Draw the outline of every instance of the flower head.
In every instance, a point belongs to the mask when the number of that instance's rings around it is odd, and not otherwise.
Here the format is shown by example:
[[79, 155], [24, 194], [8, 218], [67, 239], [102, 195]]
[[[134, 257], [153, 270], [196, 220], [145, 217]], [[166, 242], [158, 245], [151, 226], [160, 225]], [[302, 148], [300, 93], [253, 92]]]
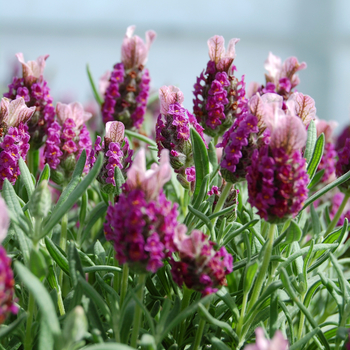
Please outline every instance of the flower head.
[[258, 328], [255, 330], [256, 336], [256, 344], [252, 344], [245, 346], [244, 350], [288, 350], [289, 346], [288, 345], [288, 341], [284, 338], [282, 333], [280, 332], [282, 331], [277, 330], [272, 340], [269, 340], [265, 338], [264, 331], [262, 328]]
[[43, 73], [46, 63], [46, 59], [50, 56], [48, 55], [39, 56], [36, 61], [31, 61], [25, 62], [24, 59], [23, 53], [17, 53], [16, 56], [18, 60], [22, 65], [23, 72], [23, 76], [25, 83], [32, 83], [40, 79], [42, 79], [43, 75]]
[[84, 109], [81, 103], [77, 102], [66, 104], [58, 102], [56, 106], [56, 114], [59, 121], [62, 126], [68, 119], [69, 119], [73, 120], [77, 129], [81, 128], [85, 123], [88, 120], [92, 117], [92, 114], [84, 111]]
[[170, 263], [172, 267], [171, 271], [175, 282], [181, 286], [183, 282], [187, 287], [198, 291], [205, 295], [215, 293], [220, 286], [226, 285], [226, 275], [232, 272], [233, 268], [233, 259], [231, 255], [227, 253], [225, 247], [221, 247], [218, 251], [214, 249], [214, 243], [208, 240], [208, 237], [202, 232], [198, 230], [192, 231], [190, 235], [186, 235], [187, 228], [183, 225], [179, 225], [176, 229], [174, 239], [174, 245], [179, 254], [179, 262], [172, 259]]

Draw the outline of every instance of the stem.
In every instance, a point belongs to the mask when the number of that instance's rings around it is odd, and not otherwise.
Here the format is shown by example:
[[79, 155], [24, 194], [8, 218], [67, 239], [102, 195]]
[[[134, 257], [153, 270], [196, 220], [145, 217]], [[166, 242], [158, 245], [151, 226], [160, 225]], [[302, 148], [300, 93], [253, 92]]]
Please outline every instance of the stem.
[[[138, 338], [142, 315], [142, 310], [139, 304], [137, 303], [136, 302], [134, 317], [133, 327], [131, 339], [131, 344], [130, 342], [131, 347], [136, 348]], [[139, 288], [136, 295], [138, 299], [142, 302], [143, 302], [143, 297], [144, 287], [146, 279], [146, 274], [141, 274], [140, 273], [138, 282]]]
[[28, 159], [27, 161], [29, 170], [36, 178], [37, 169], [38, 171], [39, 159], [39, 150], [29, 149], [29, 150], [27, 155]]
[[246, 309], [248, 296], [249, 292], [243, 294], [243, 298], [241, 311], [241, 315], [238, 323], [237, 330], [237, 334], [240, 338], [240, 336], [242, 329], [244, 318], [245, 313]]
[[[198, 350], [202, 339], [203, 337], [203, 333], [206, 322], [202, 317], [201, 319], [198, 328], [196, 332], [194, 344], [192, 350]], [[209, 307], [209, 303], [207, 303], [206, 308], [207, 310]]]
[[[227, 182], [223, 189], [218, 201], [215, 207], [213, 214], [214, 214], [220, 211], [223, 207], [228, 195], [229, 195], [232, 185], [232, 183], [228, 182]], [[218, 219], [218, 217], [217, 217], [213, 219], [212, 220], [213, 229], [215, 229], [215, 226]]]
[[120, 297], [120, 309], [121, 309], [123, 302], [124, 302], [128, 287], [128, 281], [129, 273], [129, 269], [127, 264], [125, 264], [123, 265], [122, 276], [121, 286]]
[[333, 219], [328, 227], [326, 232], [325, 235], [326, 236], [334, 229], [337, 224], [344, 209], [350, 196], [350, 191], [345, 193], [343, 200], [336, 213]]
[[[67, 231], [68, 219], [68, 215], [69, 214], [65, 213], [61, 221], [61, 233], [59, 245], [61, 249], [65, 252], [66, 252], [67, 238]], [[63, 271], [61, 270], [59, 277], [59, 283], [62, 290], [63, 276]]]
[[110, 201], [113, 206], [114, 204], [114, 197], [115, 199], [114, 193], [109, 193], [108, 196], [109, 203]]
[[33, 295], [30, 291], [29, 297], [28, 308], [27, 314], [28, 313], [27, 321], [25, 338], [24, 343], [24, 349], [27, 350], [31, 350], [32, 348], [32, 335], [31, 337], [33, 319], [35, 307], [35, 300]]
[[[297, 339], [301, 339], [304, 327], [305, 315], [302, 311], [301, 313], [299, 323], [299, 325]], [[301, 302], [304, 303], [304, 300], [305, 294], [302, 294], [301, 297]]]
[[59, 290], [57, 292], [57, 302], [59, 310], [61, 316], [65, 315], [65, 310], [63, 302], [61, 289], [59, 287]]
[[248, 311], [251, 309], [257, 300], [260, 294], [267, 270], [269, 265], [273, 247], [275, 224], [270, 224], [270, 228], [269, 230], [267, 247], [266, 248], [264, 258], [260, 269], [258, 273], [257, 279], [253, 289], [252, 296], [249, 302]]
[[[184, 285], [183, 288], [183, 298], [181, 304], [181, 311], [182, 311], [188, 307], [192, 291], [189, 289]], [[181, 346], [184, 336], [186, 328], [186, 320], [187, 319], [183, 320], [180, 327], [180, 331], [178, 339], [178, 343], [180, 347], [182, 347]]]

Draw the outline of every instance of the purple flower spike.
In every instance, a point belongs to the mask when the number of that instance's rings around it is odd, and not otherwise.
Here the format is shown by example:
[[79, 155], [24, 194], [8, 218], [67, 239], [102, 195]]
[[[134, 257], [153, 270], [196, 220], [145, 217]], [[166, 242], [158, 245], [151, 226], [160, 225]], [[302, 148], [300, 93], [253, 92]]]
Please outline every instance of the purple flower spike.
[[265, 116], [265, 122], [270, 133], [268, 145], [264, 145], [259, 148], [254, 150], [250, 165], [247, 169], [247, 176], [249, 199], [247, 201], [258, 209], [258, 214], [267, 221], [274, 222], [285, 220], [289, 217], [295, 217], [302, 207], [304, 202], [307, 198], [308, 191], [307, 187], [309, 180], [306, 170], [306, 162], [301, 152], [306, 143], [307, 134], [304, 126], [300, 118], [295, 115], [286, 114], [282, 109], [275, 106]]
[[240, 39], [231, 39], [227, 51], [225, 51], [223, 36], [214, 36], [208, 40], [210, 61], [208, 62], [206, 71], [201, 73], [194, 87], [194, 107], [193, 112], [197, 119], [204, 129], [206, 134], [213, 136], [221, 135], [232, 125], [234, 121], [241, 112], [241, 108], [244, 103], [245, 93], [244, 75], [240, 82], [234, 75], [235, 67], [232, 65], [235, 57], [235, 45]]
[[110, 121], [119, 121], [123, 123], [127, 129], [139, 129], [143, 121], [149, 94], [150, 80], [148, 69], [144, 69], [150, 47], [156, 37], [155, 31], [146, 31], [146, 44], [139, 36], [132, 36], [136, 26], [129, 26], [127, 30], [122, 46], [121, 63], [115, 64], [113, 71], [104, 75], [100, 81], [100, 90], [104, 97], [104, 102], [102, 106], [102, 117], [105, 124]]
[[276, 332], [272, 340], [269, 340], [265, 338], [264, 331], [262, 328], [258, 328], [255, 330], [256, 338], [256, 344], [251, 344], [244, 347], [244, 350], [288, 350], [289, 347], [288, 342], [283, 336], [282, 332], [278, 330]]
[[20, 97], [12, 101], [6, 98], [3, 98], [0, 103], [0, 189], [1, 191], [5, 178], [14, 185], [20, 173], [20, 171], [18, 162], [21, 156], [25, 161], [29, 146], [29, 140], [28, 127], [24, 123], [33, 115], [35, 108], [29, 108], [26, 106], [23, 98]]
[[58, 122], [54, 121], [48, 130], [48, 135], [44, 151], [44, 155], [45, 163], [49, 164], [52, 171], [52, 177], [55, 182], [59, 184], [63, 184], [70, 180], [78, 160], [83, 150], [86, 149], [87, 158], [84, 171], [85, 175], [89, 171], [89, 167], [91, 156], [92, 144], [89, 133], [84, 123], [91, 117], [90, 113], [85, 112], [83, 107], [80, 103], [76, 102], [67, 105], [67, 104], [58, 103], [56, 107], [57, 118]]
[[[7, 257], [5, 249], [0, 245], [0, 277], [1, 281], [0, 288], [0, 324], [4, 323], [5, 320], [10, 313], [17, 314], [18, 310], [17, 306], [13, 303], [14, 293], [14, 287], [15, 283], [12, 269], [11, 268], [11, 259]], [[4, 200], [0, 196], [0, 208], [1, 212], [0, 227], [0, 244], [6, 236], [10, 221], [8, 214], [7, 207]]]
[[104, 227], [107, 240], [113, 241], [116, 252], [116, 257], [120, 263], [128, 263], [133, 270], [141, 273], [150, 272], [155, 273], [163, 264], [163, 260], [171, 255], [174, 250], [174, 232], [177, 225], [177, 204], [173, 205], [166, 198], [162, 190], [164, 183], [169, 181], [171, 174], [169, 160], [166, 155], [167, 151], [163, 151], [160, 165], [146, 171], [145, 166], [145, 153], [141, 150], [137, 154], [133, 164], [127, 173], [128, 177], [118, 201], [114, 206], [110, 205], [107, 212], [106, 223]]
[[172, 268], [171, 270], [174, 281], [181, 287], [183, 283], [189, 288], [193, 289], [200, 292], [204, 295], [211, 294], [217, 292], [220, 287], [227, 284], [225, 276], [233, 271], [233, 259], [231, 255], [227, 253], [225, 247], [221, 247], [218, 251], [214, 249], [215, 245], [213, 242], [209, 241], [207, 236], [199, 230], [192, 231], [190, 235], [186, 235], [187, 228], [183, 225], [179, 225], [175, 232], [174, 243], [179, 255], [179, 261], [175, 261], [172, 257], [170, 263]]
[[156, 141], [158, 146], [159, 156], [162, 149], [167, 149], [170, 153], [170, 162], [176, 173], [178, 179], [183, 186], [188, 189], [193, 189], [195, 179], [194, 166], [192, 147], [190, 136], [190, 128], [193, 127], [200, 135], [204, 142], [203, 128], [199, 125], [194, 116], [187, 111], [182, 105], [184, 98], [183, 94], [177, 87], [171, 86], [164, 86], [159, 89], [160, 107], [160, 113], [157, 120], [156, 129]]
[[9, 91], [3, 95], [11, 100], [14, 100], [19, 97], [23, 98], [27, 106], [34, 109], [34, 113], [28, 123], [28, 130], [30, 137], [30, 144], [32, 148], [39, 149], [44, 142], [48, 134], [48, 130], [54, 121], [55, 110], [52, 104], [53, 100], [50, 94], [50, 90], [46, 82], [43, 78], [43, 73], [45, 66], [45, 62], [49, 55], [41, 56], [35, 61], [31, 61], [25, 62], [22, 52], [16, 55], [23, 68], [23, 74], [22, 78], [14, 77], [12, 83], [8, 85]]

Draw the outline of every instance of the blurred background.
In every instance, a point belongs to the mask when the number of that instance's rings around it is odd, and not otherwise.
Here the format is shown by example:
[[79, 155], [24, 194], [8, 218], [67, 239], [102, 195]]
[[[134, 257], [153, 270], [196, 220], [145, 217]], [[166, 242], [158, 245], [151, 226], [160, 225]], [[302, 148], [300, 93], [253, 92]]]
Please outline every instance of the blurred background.
[[20, 0], [12, 1], [0, 0], [0, 89], [3, 93], [12, 78], [13, 72], [18, 66], [14, 54], [22, 51], [26, 61], [35, 59], [40, 55], [49, 54], [44, 75], [49, 84], [54, 101], [70, 102], [76, 100], [85, 103], [93, 99], [86, 72], [86, 64], [88, 63], [96, 83], [102, 74], [120, 60], [120, 47], [127, 26], [133, 24], [137, 25], [136, 34], [144, 38], [145, 30], [154, 29], [158, 36], [151, 49], [147, 65], [152, 79], [152, 89], [156, 90], [163, 85], [177, 85], [185, 94], [185, 108], [192, 110], [192, 91], [196, 78], [205, 67], [208, 59], [207, 39], [215, 34], [223, 35], [228, 43], [229, 39], [236, 37], [241, 39], [236, 48], [237, 56], [235, 62], [238, 76], [245, 75], [247, 83], [254, 81], [264, 83], [264, 62], [270, 51], [284, 59], [294, 56], [308, 64], [307, 69], [299, 73], [301, 81], [298, 90], [313, 97], [316, 101], [317, 115], [323, 119], [333, 119], [339, 122], [338, 130], [350, 121], [350, 1], [346, 0], [239, 0], [179, 0], [175, 1], [153, 0], [65, 0], [54, 1], [34, 0]]

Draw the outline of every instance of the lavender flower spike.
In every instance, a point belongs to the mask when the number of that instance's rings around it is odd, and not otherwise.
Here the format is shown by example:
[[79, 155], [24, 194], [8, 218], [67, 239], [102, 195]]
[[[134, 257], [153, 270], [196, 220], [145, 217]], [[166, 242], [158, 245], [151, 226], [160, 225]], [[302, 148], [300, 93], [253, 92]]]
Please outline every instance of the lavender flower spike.
[[164, 150], [161, 155], [160, 166], [154, 165], [150, 170], [146, 170], [145, 152], [142, 148], [138, 153], [127, 175], [127, 180], [123, 187], [123, 192], [114, 206], [110, 205], [107, 212], [106, 223], [104, 227], [107, 240], [113, 241], [116, 252], [116, 257], [121, 264], [128, 263], [134, 271], [145, 272], [155, 272], [162, 266], [165, 258], [171, 255], [174, 250], [174, 231], [177, 225], [177, 204], [173, 205], [166, 198], [161, 187], [171, 178], [171, 168], [169, 162], [168, 151]]
[[56, 110], [58, 122], [54, 121], [48, 131], [48, 136], [45, 147], [44, 152], [45, 163], [49, 164], [53, 181], [59, 184], [63, 184], [70, 180], [77, 161], [84, 148], [86, 150], [87, 158], [86, 164], [84, 172], [88, 173], [90, 156], [92, 145], [89, 133], [84, 123], [91, 117], [90, 113], [85, 112], [83, 107], [80, 103], [77, 102], [66, 105], [61, 103], [57, 103]]
[[170, 162], [172, 166], [177, 174], [177, 178], [183, 187], [193, 190], [195, 174], [192, 146], [190, 136], [190, 128], [193, 127], [201, 136], [204, 142], [203, 129], [197, 122], [194, 116], [187, 111], [182, 105], [184, 98], [183, 94], [177, 87], [171, 86], [164, 86], [159, 89], [160, 109], [160, 113], [157, 120], [156, 129], [156, 140], [158, 147], [159, 155], [162, 149], [167, 149], [170, 153]]
[[[0, 324], [2, 324], [10, 313], [16, 314], [18, 310], [17, 306], [13, 303], [14, 291], [14, 287], [15, 283], [12, 269], [11, 268], [11, 259], [7, 257], [5, 249], [0, 245], [0, 278], [1, 282], [0, 287]], [[0, 244], [6, 236], [10, 221], [6, 204], [2, 197], [0, 197], [0, 210], [1, 214], [0, 219]]]
[[89, 164], [91, 168], [96, 161], [96, 157], [102, 149], [104, 153], [104, 162], [101, 170], [96, 179], [102, 184], [101, 190], [106, 193], [116, 193], [120, 191], [120, 189], [116, 187], [115, 176], [115, 168], [118, 167], [121, 171], [125, 178], [127, 173], [132, 163], [133, 150], [130, 149], [128, 139], [124, 135], [125, 128], [122, 122], [115, 121], [106, 123], [106, 133], [101, 146], [101, 136], [97, 137], [94, 148], [91, 152]]
[[263, 146], [253, 152], [251, 164], [247, 170], [248, 174], [247, 177], [249, 198], [248, 200], [250, 204], [258, 209], [258, 214], [266, 220], [273, 223], [285, 220], [289, 217], [293, 217], [300, 211], [307, 196], [308, 191], [307, 187], [309, 179], [306, 170], [306, 163], [302, 154], [302, 150], [306, 143], [307, 133], [302, 121], [298, 116], [290, 114], [274, 104], [265, 115], [264, 120], [270, 133], [270, 143]]
[[235, 56], [235, 45], [240, 39], [231, 39], [229, 43], [227, 51], [225, 51], [224, 42], [224, 37], [216, 35], [208, 40], [209, 54], [210, 59], [207, 65], [206, 71], [201, 73], [194, 87], [194, 107], [193, 111], [198, 121], [204, 129], [206, 134], [213, 136], [221, 135], [232, 125], [235, 118], [239, 115], [244, 104], [245, 94], [245, 90], [244, 75], [240, 82], [234, 75], [235, 67], [233, 63]]
[[102, 106], [102, 110], [103, 122], [114, 121], [119, 121], [123, 123], [127, 129], [136, 128], [137, 130], [141, 126], [146, 109], [147, 101], [149, 93], [149, 85], [150, 81], [148, 69], [144, 70], [144, 64], [146, 63], [149, 50], [151, 45], [157, 36], [154, 31], [146, 31], [146, 43], [138, 36], [132, 36], [136, 26], [130, 26], [127, 29], [121, 50], [121, 63], [117, 63], [111, 73], [105, 73], [100, 82], [100, 89], [104, 95], [104, 102]]
[[226, 275], [232, 272], [233, 268], [233, 259], [231, 255], [227, 253], [226, 248], [222, 247], [218, 250], [214, 249], [214, 242], [209, 241], [207, 236], [202, 232], [198, 230], [193, 230], [190, 235], [186, 234], [187, 229], [185, 225], [179, 225], [176, 229], [174, 239], [174, 243], [176, 248], [179, 253], [179, 262], [173, 259], [169, 260], [172, 267], [171, 271], [174, 281], [181, 287], [183, 283], [189, 288], [193, 289], [200, 292], [205, 295], [217, 292], [219, 287], [226, 285]]
[[277, 330], [272, 340], [268, 340], [265, 338], [264, 331], [262, 328], [258, 328], [255, 330], [256, 336], [256, 344], [251, 344], [244, 347], [244, 350], [288, 350], [289, 347], [288, 342], [283, 336], [284, 335], [280, 332], [282, 331]]
[[19, 165], [18, 162], [21, 156], [25, 161], [29, 146], [29, 139], [28, 128], [25, 123], [29, 120], [35, 111], [35, 107], [28, 108], [25, 104], [23, 97], [19, 97], [12, 101], [6, 98], [3, 98], [0, 103], [0, 191], [6, 178], [14, 185], [20, 173]]

